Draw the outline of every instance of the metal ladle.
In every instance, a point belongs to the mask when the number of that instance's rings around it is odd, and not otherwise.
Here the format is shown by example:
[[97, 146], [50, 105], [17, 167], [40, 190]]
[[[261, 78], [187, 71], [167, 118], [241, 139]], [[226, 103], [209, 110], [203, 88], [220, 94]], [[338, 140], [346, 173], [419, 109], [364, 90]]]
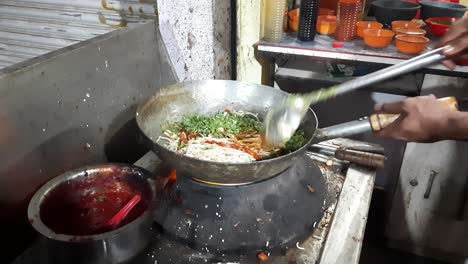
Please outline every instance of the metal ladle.
[[442, 61], [447, 59], [443, 52], [451, 47], [444, 46], [405, 61], [383, 69], [328, 88], [323, 88], [316, 91], [305, 94], [291, 94], [283, 100], [270, 108], [265, 117], [262, 131], [266, 144], [270, 146], [283, 146], [293, 135], [299, 126], [310, 105], [327, 100], [354, 90], [408, 73]]

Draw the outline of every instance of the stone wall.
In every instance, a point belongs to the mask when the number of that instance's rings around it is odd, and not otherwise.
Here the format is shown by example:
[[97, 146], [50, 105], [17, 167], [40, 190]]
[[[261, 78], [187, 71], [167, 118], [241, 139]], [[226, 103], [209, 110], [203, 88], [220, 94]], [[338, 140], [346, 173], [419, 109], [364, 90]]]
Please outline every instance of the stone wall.
[[162, 0], [157, 0], [158, 8], [160, 28], [164, 44], [169, 54], [170, 60], [173, 65], [179, 81], [213, 79], [231, 79], [231, 30], [230, 1], [202, 0], [174, 1]]

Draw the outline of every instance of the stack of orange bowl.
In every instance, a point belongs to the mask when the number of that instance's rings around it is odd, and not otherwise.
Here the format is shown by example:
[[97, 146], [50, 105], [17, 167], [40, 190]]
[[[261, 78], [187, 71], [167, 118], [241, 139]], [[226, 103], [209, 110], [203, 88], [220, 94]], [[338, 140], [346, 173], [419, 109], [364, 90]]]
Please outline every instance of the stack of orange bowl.
[[417, 28], [399, 27], [395, 29], [394, 30], [395, 34], [398, 35], [405, 35], [420, 36], [424, 36], [426, 35], [426, 31], [422, 29], [418, 28]]
[[336, 29], [336, 16], [324, 15], [322, 16], [318, 16], [317, 22], [316, 29], [319, 34], [327, 35], [335, 33]]
[[364, 32], [364, 41], [367, 46], [374, 48], [384, 48], [388, 46], [392, 41], [393, 37], [396, 34], [390, 30], [382, 29], [365, 29]]
[[364, 30], [367, 29], [380, 29], [384, 26], [381, 23], [372, 21], [358, 21], [357, 24], [357, 28], [356, 33], [358, 37], [364, 38]]
[[392, 29], [394, 32], [396, 28], [418, 28], [418, 29], [422, 26], [420, 23], [412, 21], [401, 20], [397, 20], [392, 22]]
[[399, 35], [397, 37], [396, 35], [396, 40], [395, 44], [398, 51], [402, 53], [409, 54], [418, 54], [422, 52], [426, 49], [427, 44], [429, 41], [429, 39], [423, 36], [400, 35]]

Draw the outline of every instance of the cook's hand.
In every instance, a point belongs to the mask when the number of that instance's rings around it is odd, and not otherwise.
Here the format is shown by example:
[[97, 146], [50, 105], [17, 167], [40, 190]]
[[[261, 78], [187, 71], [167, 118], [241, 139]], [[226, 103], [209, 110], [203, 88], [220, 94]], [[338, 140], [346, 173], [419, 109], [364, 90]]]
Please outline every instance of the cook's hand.
[[412, 142], [433, 142], [445, 139], [448, 126], [449, 126], [449, 116], [456, 112], [447, 105], [437, 100], [435, 96], [431, 95], [411, 98], [401, 101], [380, 105], [376, 105], [375, 110], [377, 113], [400, 114], [399, 118], [387, 127], [376, 133], [378, 137], [389, 138]]
[[[444, 36], [441, 41], [440, 45], [450, 45], [451, 49], [445, 52], [445, 56], [454, 57], [458, 59], [466, 59], [466, 51], [468, 47], [468, 17], [465, 17], [460, 20], [454, 23], [448, 32]], [[455, 68], [455, 64], [451, 61], [445, 61], [444, 63], [448, 68], [453, 69]]]

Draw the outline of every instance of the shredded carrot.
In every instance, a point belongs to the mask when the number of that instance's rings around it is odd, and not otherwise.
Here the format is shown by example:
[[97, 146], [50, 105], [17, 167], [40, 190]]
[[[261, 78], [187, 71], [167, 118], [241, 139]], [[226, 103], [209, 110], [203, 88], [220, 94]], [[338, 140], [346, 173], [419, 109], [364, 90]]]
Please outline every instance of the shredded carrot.
[[184, 143], [184, 144], [188, 143], [187, 134], [186, 136], [185, 132], [181, 132], [179, 135], [179, 137], [180, 141]]
[[268, 255], [263, 252], [259, 252], [261, 253], [258, 253], [257, 257], [260, 261], [264, 262], [262, 261], [267, 261], [269, 259]]

